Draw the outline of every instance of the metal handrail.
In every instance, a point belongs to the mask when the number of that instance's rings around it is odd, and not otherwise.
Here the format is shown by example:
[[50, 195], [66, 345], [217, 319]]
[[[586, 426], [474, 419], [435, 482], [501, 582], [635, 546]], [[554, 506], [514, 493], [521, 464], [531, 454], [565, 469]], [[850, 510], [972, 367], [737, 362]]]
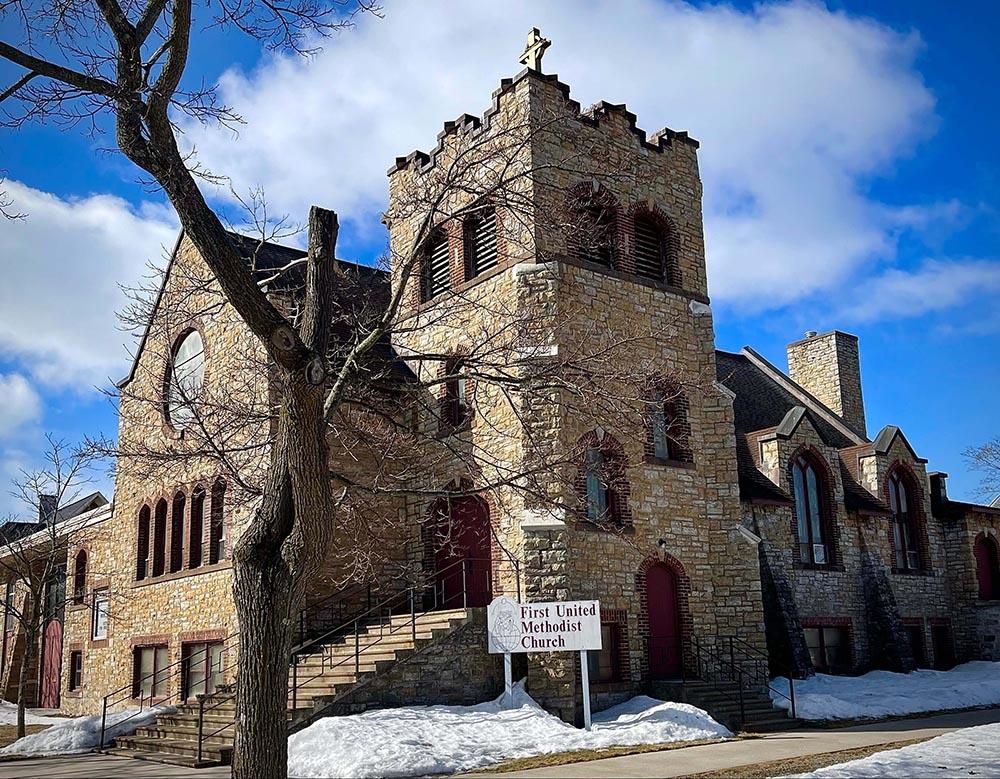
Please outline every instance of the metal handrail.
[[[745, 723], [746, 717], [745, 710], [744, 687], [743, 681], [744, 675], [743, 669], [730, 660], [728, 661], [731, 677], [725, 680], [737, 685], [737, 695], [734, 699], [716, 680], [708, 679], [705, 672], [708, 667], [707, 663], [703, 665], [702, 658], [703, 654], [714, 660], [721, 670], [728, 663], [724, 657], [708, 648], [695, 636], [691, 636], [690, 641], [694, 650], [693, 654], [698, 678], [711, 684], [714, 680], [713, 689], [719, 694], [738, 703], [740, 719], [739, 723], [740, 727]], [[682, 657], [682, 674], [684, 666]]]
[[326, 608], [331, 604], [335, 604], [349, 599], [357, 593], [365, 592], [367, 607], [371, 607], [371, 598], [372, 594], [371, 583], [367, 583], [354, 585], [334, 592], [322, 599], [300, 609], [298, 620], [299, 635], [298, 640], [299, 645], [304, 643], [306, 639], [306, 634], [309, 629], [312, 616]]
[[[143, 682], [153, 679], [148, 704], [151, 709], [156, 699], [158, 706], [181, 698], [184, 692], [182, 679], [175, 694], [167, 696], [154, 696], [152, 692], [157, 679], [169, 680], [173, 675], [172, 669], [178, 669], [179, 677], [185, 663], [190, 663], [193, 658], [208, 652], [210, 647], [206, 647], [161, 669], [136, 679], [104, 696], [103, 701], [99, 748], [104, 749], [107, 726], [107, 718], [109, 707], [135, 699], [134, 692], [139, 689], [139, 710], [133, 714], [118, 721], [116, 725], [130, 720], [143, 713], [146, 701], [142, 690]], [[223, 649], [238, 639], [239, 633], [232, 633], [224, 638], [222, 642]]]
[[[416, 637], [417, 617], [433, 612], [440, 606], [447, 605], [444, 595], [445, 580], [449, 573], [461, 572], [461, 591], [452, 595], [461, 598], [461, 608], [467, 608], [469, 585], [467, 570], [471, 562], [491, 562], [490, 576], [496, 575], [495, 560], [484, 558], [463, 558], [433, 573], [434, 581], [420, 586], [412, 586], [385, 599], [332, 629], [293, 648], [289, 662], [292, 677], [287, 694], [291, 695], [293, 711], [297, 708], [297, 692], [299, 688], [341, 666], [353, 661], [356, 682], [360, 675], [360, 662], [362, 651], [360, 640], [361, 628], [373, 622], [379, 625], [380, 633], [377, 639], [366, 642], [365, 649], [379, 644], [386, 638], [409, 628], [415, 643]], [[353, 628], [354, 651], [332, 665], [327, 666], [328, 652], [322, 650], [319, 672], [305, 679], [298, 679], [298, 668], [301, 656], [314, 653], [317, 646], [325, 650], [331, 638], [343, 633], [348, 628]], [[205, 714], [234, 699], [237, 694], [235, 690], [206, 707], [204, 698], [199, 698], [198, 761], [202, 759], [205, 742], [217, 736], [235, 725], [235, 721], [226, 724], [206, 735], [203, 730]], [[518, 600], [521, 594], [521, 562], [509, 556], [508, 562], [513, 565]], [[423, 597], [431, 589], [433, 593], [433, 608], [417, 611], [417, 594]], [[393, 626], [392, 617], [398, 616], [403, 605], [408, 605], [408, 619]], [[442, 593], [440, 602], [437, 591], [440, 584]]]
[[[790, 702], [790, 714], [792, 718], [796, 718], [796, 706], [794, 684], [795, 673], [792, 666], [781, 663], [775, 663], [769, 655], [738, 636], [729, 635], [721, 637], [729, 642], [731, 656], [737, 647], [751, 660], [767, 668], [765, 676], [765, 683], [768, 688]], [[788, 694], [772, 683], [770, 672], [771, 666], [775, 666], [784, 671], [789, 683], [789, 690]]]

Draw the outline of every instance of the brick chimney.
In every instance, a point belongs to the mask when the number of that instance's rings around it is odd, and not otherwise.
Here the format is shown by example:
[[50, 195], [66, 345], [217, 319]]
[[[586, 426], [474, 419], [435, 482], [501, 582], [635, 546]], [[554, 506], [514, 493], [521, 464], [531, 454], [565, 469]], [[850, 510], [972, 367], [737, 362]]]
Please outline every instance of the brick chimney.
[[861, 383], [858, 337], [835, 330], [822, 335], [810, 330], [803, 339], [787, 345], [789, 375], [797, 383], [839, 415], [853, 428], [866, 436], [866, 428]]
[[38, 512], [38, 518], [39, 522], [46, 522], [54, 517], [58, 508], [58, 496], [54, 495], [47, 495], [43, 494], [39, 495]]

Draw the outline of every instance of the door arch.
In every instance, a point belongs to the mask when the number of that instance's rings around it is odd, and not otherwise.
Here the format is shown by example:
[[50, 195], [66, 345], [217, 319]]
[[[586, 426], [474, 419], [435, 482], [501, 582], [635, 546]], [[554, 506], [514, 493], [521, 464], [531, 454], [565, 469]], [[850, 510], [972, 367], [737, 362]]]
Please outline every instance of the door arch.
[[488, 605], [492, 598], [491, 526], [488, 503], [476, 496], [464, 496], [439, 502], [435, 510], [436, 518], [434, 524], [434, 563], [436, 587], [435, 605], [440, 608], [483, 607]]
[[654, 558], [646, 561], [639, 572], [637, 586], [642, 599], [642, 608], [646, 631], [648, 673], [651, 679], [670, 679], [682, 676], [684, 639], [690, 622], [687, 604], [688, 580], [681, 564], [668, 555], [665, 561]]

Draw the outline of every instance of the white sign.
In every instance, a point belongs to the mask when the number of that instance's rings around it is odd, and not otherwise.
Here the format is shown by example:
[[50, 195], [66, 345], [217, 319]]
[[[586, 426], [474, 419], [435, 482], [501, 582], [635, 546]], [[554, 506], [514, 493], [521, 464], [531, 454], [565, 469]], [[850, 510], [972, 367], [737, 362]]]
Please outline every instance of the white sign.
[[490, 653], [556, 652], [586, 650], [600, 650], [602, 646], [599, 602], [595, 600], [520, 604], [508, 596], [500, 596], [492, 601], [488, 608], [488, 645]]

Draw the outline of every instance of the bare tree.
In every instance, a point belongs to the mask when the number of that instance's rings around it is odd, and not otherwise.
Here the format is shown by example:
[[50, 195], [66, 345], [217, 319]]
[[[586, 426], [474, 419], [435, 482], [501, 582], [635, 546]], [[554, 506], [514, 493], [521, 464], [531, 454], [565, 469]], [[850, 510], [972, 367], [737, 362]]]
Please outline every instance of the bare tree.
[[38, 660], [43, 631], [49, 618], [63, 610], [66, 604], [67, 556], [69, 547], [83, 543], [94, 530], [88, 523], [60, 516], [60, 507], [76, 499], [81, 488], [91, 481], [99, 455], [89, 447], [72, 447], [48, 435], [45, 456], [46, 465], [35, 471], [24, 471], [13, 485], [13, 494], [38, 518], [25, 521], [12, 517], [0, 528], [0, 568], [6, 576], [8, 596], [5, 606], [8, 625], [12, 625], [22, 646], [17, 672], [17, 734], [19, 738], [25, 735], [25, 708], [30, 687], [38, 683], [38, 678], [30, 678]]
[[989, 499], [994, 499], [1000, 496], [1000, 436], [980, 445], [967, 448], [963, 455], [970, 467], [981, 474], [981, 478], [978, 492], [982, 496]]
[[[234, 548], [234, 597], [240, 626], [235, 777], [282, 776], [286, 771], [287, 670], [293, 621], [310, 577], [325, 560], [334, 538], [345, 538], [350, 571], [376, 567], [382, 543], [400, 523], [399, 506], [489, 493], [496, 504], [554, 512], [578, 511], [575, 480], [585, 449], [550, 433], [554, 418], [564, 416], [598, 429], [611, 418], [624, 434], [646, 430], [655, 364], [635, 357], [637, 344], [659, 338], [645, 323], [615, 328], [590, 321], [586, 310], [539, 297], [538, 308], [461, 293], [415, 318], [409, 304], [427, 279], [424, 251], [434, 234], [488, 213], [502, 214], [504, 240], [544, 267], [545, 254], [532, 240], [538, 230], [569, 236], [601, 262], [608, 246], [607, 226], [559, 185], [555, 169], [592, 179], [586, 149], [539, 167], [527, 152], [545, 133], [557, 133], [562, 117], [535, 118], [494, 133], [456, 132], [451, 150], [386, 213], [387, 222], [408, 225], [407, 237], [389, 250], [392, 286], [341, 266], [334, 257], [339, 227], [335, 213], [314, 207], [308, 218], [308, 253], [280, 267], [258, 265], [258, 255], [285, 221], [269, 219], [261, 192], [244, 198], [256, 235], [248, 252], [206, 202], [197, 179], [207, 174], [178, 145], [174, 118], [181, 113], [207, 122], [236, 123], [240, 118], [207, 88], [188, 89], [187, 56], [196, 19], [237, 28], [271, 46], [305, 52], [320, 35], [348, 26], [353, 13], [378, 10], [365, 2], [228, 0], [196, 6], [191, 0], [97, 1], [12, 0], [3, 7], [22, 22], [24, 35], [18, 45], [0, 41], [0, 56], [24, 68], [24, 75], [2, 95], [15, 103], [8, 124], [48, 119], [99, 131], [104, 116], [114, 119], [118, 149], [164, 190], [207, 270], [186, 279], [197, 291], [170, 316], [231, 316], [254, 337], [242, 356], [248, 369], [242, 384], [185, 398], [183, 382], [174, 389], [191, 408], [183, 439], [158, 446], [122, 441], [116, 453], [151, 474], [197, 458], [211, 460], [232, 477], [251, 513]], [[464, 386], [490, 436], [467, 434], [448, 394], [456, 384]], [[450, 322], [476, 322], [455, 332], [461, 352], [421, 345], [420, 334]], [[675, 381], [657, 388], [660, 403], [682, 390]], [[689, 391], [700, 391], [715, 378], [688, 376]], [[125, 318], [147, 323], [150, 312], [139, 304]], [[132, 397], [132, 401], [162, 408], [160, 396]], [[610, 468], [600, 476], [609, 486], [622, 475]], [[514, 425], [490, 427], [500, 415], [517, 420]], [[386, 348], [390, 339], [408, 346], [395, 352]], [[33, 43], [45, 39], [44, 57]]]

